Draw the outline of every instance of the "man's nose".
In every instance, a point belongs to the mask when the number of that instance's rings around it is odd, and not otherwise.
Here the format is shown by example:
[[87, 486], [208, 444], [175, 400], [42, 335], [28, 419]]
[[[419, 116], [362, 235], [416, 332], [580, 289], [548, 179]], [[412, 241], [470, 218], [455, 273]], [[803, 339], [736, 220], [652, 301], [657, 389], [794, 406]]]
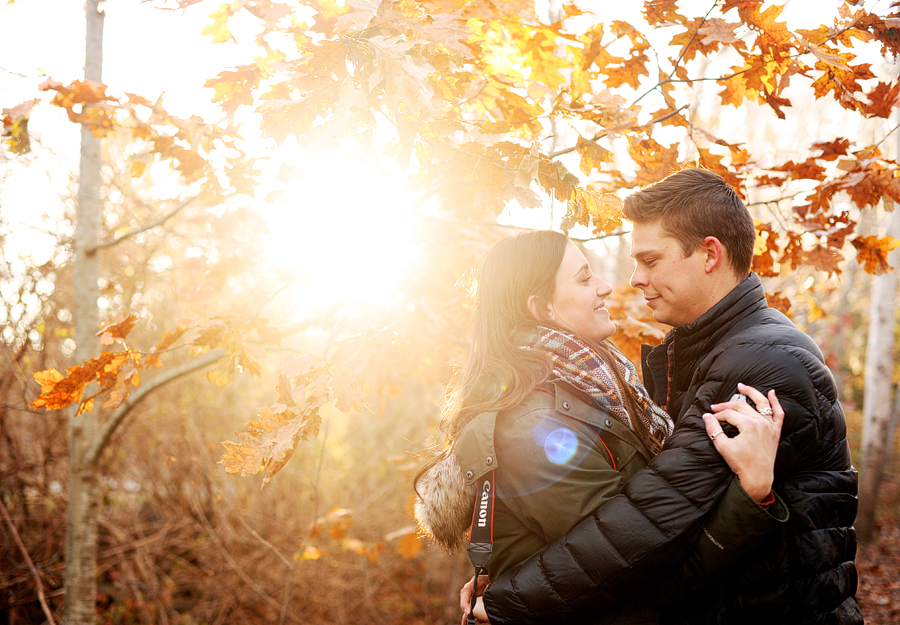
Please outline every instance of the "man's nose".
[[640, 288], [640, 286], [646, 284], [646, 280], [644, 275], [637, 266], [632, 274], [629, 282], [632, 287], [636, 288]]

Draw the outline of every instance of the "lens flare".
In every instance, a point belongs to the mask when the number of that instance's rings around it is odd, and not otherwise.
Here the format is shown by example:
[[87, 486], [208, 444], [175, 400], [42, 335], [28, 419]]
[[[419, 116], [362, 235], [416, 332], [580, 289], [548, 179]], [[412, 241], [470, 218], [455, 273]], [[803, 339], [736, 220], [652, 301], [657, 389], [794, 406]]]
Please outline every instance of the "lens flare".
[[578, 441], [576, 436], [569, 428], [561, 427], [549, 433], [544, 442], [544, 451], [549, 461], [555, 464], [564, 464], [573, 458], [578, 449]]

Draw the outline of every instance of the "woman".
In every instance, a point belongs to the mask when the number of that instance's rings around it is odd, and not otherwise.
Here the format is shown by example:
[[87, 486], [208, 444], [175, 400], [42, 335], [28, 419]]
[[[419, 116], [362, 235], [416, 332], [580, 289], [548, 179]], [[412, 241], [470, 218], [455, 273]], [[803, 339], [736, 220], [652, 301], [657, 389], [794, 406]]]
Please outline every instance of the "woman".
[[[447, 447], [416, 476], [417, 516], [424, 530], [449, 549], [464, 543], [473, 517], [474, 483], [493, 470], [496, 493], [493, 509], [493, 546], [486, 569], [491, 578], [547, 547], [623, 488], [627, 479], [659, 452], [674, 427], [669, 416], [648, 398], [631, 363], [606, 341], [616, 331], [604, 303], [612, 288], [593, 274], [583, 254], [566, 236], [552, 231], [532, 231], [502, 240], [485, 255], [477, 278], [475, 318], [466, 362], [453, 380], [441, 419]], [[756, 503], [769, 504], [777, 436], [778, 421], [783, 415], [773, 394], [769, 393], [775, 416], [766, 449], [753, 448], [755, 463], [733, 466], [742, 482], [734, 481], [683, 568], [691, 576], [713, 574], [753, 546], [787, 516], [780, 500], [766, 508]], [[631, 605], [597, 620], [604, 623], [657, 623], [658, 615], [652, 607]], [[739, 427], [751, 418], [765, 419], [742, 402], [718, 406]], [[730, 534], [716, 535], [717, 515], [734, 524], [736, 516], [747, 531], [737, 544]], [[766, 399], [753, 389], [743, 389], [768, 413]], [[687, 583], [684, 575], [666, 584], [668, 592]], [[717, 421], [706, 428], [716, 437], [721, 431]]]

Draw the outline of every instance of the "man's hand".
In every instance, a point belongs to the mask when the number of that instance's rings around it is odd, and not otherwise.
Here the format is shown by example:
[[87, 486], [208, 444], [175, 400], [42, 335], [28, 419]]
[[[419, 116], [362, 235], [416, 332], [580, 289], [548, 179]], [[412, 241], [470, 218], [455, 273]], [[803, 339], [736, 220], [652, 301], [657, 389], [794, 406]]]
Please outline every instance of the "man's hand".
[[[768, 392], [768, 399], [755, 389], [738, 383], [738, 390], [756, 404], [756, 411], [743, 400], [733, 401], [711, 405], [714, 415], [708, 413], [703, 415], [706, 429], [716, 448], [736, 475], [745, 491], [757, 502], [764, 500], [771, 491], [774, 478], [774, 463], [785, 414], [773, 389]], [[726, 421], [740, 430], [737, 436], [730, 438], [722, 432], [720, 421]]]
[[489, 578], [485, 575], [479, 575], [477, 582], [477, 588], [476, 590], [474, 577], [460, 590], [460, 606], [463, 612], [462, 621], [462, 625], [466, 625], [468, 615], [471, 609], [473, 593], [477, 593], [475, 608], [473, 613], [478, 623], [489, 623], [488, 619], [481, 596], [489, 583]]

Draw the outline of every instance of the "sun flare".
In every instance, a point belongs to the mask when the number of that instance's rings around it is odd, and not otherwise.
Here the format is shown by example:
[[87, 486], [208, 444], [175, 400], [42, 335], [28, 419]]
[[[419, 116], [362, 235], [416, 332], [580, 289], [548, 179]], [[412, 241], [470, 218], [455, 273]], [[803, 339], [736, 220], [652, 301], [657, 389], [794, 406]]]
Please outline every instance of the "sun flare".
[[268, 253], [277, 267], [290, 273], [297, 283], [296, 293], [306, 309], [324, 308], [336, 302], [371, 304], [396, 299], [398, 286], [404, 274], [419, 258], [416, 223], [415, 198], [399, 189], [388, 172], [359, 155], [343, 151], [300, 156], [281, 178], [286, 186], [283, 204], [267, 209], [269, 225]]

